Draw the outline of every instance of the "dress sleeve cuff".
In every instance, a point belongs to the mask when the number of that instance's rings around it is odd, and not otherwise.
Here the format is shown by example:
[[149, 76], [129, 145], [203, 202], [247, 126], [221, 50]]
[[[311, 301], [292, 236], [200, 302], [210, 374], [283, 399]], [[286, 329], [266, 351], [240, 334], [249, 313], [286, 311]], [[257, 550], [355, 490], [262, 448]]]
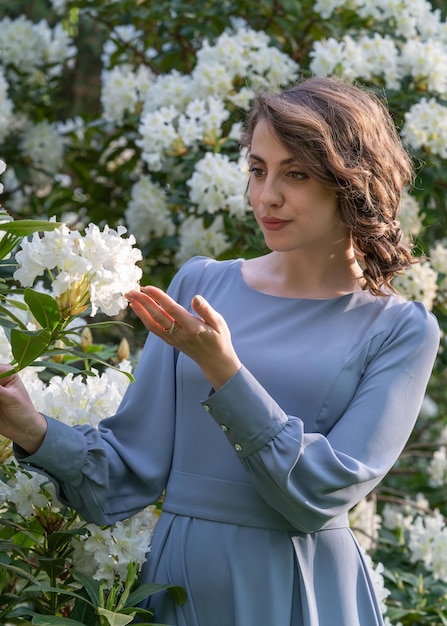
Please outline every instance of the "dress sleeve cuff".
[[17, 460], [23, 465], [33, 466], [43, 470], [60, 481], [70, 481], [81, 473], [85, 459], [86, 451], [85, 437], [80, 431], [52, 418], [45, 416], [48, 424], [48, 428], [43, 442], [37, 451], [33, 455], [28, 455], [25, 450], [14, 444], [14, 453]]
[[288, 421], [288, 417], [261, 385], [243, 365], [238, 372], [219, 389], [202, 402], [203, 409], [207, 410], [226, 435], [239, 457], [246, 457], [256, 452], [267, 444], [278, 435]]

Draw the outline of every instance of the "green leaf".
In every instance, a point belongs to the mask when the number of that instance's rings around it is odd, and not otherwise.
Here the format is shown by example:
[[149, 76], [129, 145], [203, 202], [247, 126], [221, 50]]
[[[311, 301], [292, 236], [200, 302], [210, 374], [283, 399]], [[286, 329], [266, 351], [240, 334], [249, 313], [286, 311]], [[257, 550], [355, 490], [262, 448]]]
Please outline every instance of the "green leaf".
[[47, 616], [35, 615], [32, 620], [32, 624], [36, 624], [40, 626], [86, 626], [80, 622], [67, 618], [60, 617], [56, 616]]
[[43, 329], [48, 329], [53, 331], [59, 323], [61, 315], [58, 305], [55, 299], [48, 294], [35, 291], [27, 287], [24, 292], [24, 299], [36, 321], [41, 325]]
[[23, 219], [25, 220], [20, 220], [0, 223], [0, 229], [19, 237], [27, 237], [35, 232], [46, 231], [50, 231], [54, 230], [62, 225], [62, 223], [56, 222], [52, 222], [40, 220]]
[[72, 598], [78, 599], [87, 604], [92, 605], [92, 604], [89, 600], [78, 593], [70, 590], [66, 587], [54, 587], [48, 584], [39, 582], [39, 584], [26, 587], [22, 593], [23, 595], [27, 594], [42, 593], [55, 593]]
[[16, 370], [19, 370], [31, 364], [37, 358], [44, 353], [50, 344], [51, 340], [51, 332], [46, 329], [35, 331], [30, 331], [11, 329], [11, 347], [14, 358], [17, 364]]
[[113, 612], [98, 606], [98, 613], [106, 618], [110, 625], [111, 626], [125, 626], [133, 621], [134, 613], [130, 615], [125, 615], [118, 613]]
[[80, 582], [89, 596], [93, 604], [97, 607], [100, 603], [100, 592], [99, 594], [100, 587], [100, 583], [94, 579], [82, 573], [77, 570], [73, 570], [72, 574], [74, 578]]
[[131, 607], [136, 605], [149, 596], [160, 591], [167, 590], [174, 598], [177, 604], [182, 605], [185, 601], [187, 597], [186, 591], [180, 586], [164, 584], [144, 584], [130, 594], [125, 606], [127, 607]]
[[14, 235], [10, 233], [6, 233], [0, 241], [0, 259], [6, 258], [13, 250], [18, 244], [21, 241], [22, 237]]

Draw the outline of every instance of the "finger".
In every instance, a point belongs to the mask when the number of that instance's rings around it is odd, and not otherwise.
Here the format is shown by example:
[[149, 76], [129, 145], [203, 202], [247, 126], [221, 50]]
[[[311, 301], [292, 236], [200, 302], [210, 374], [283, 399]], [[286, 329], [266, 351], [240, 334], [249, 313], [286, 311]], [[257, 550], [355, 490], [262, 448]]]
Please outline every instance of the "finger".
[[142, 288], [143, 293], [147, 295], [156, 305], [158, 307], [158, 311], [164, 314], [168, 319], [169, 325], [174, 321], [181, 326], [189, 325], [188, 324], [191, 320], [191, 314], [181, 305], [174, 300], [166, 293], [162, 290], [153, 286], [147, 286]]
[[194, 311], [201, 317], [203, 321], [214, 329], [218, 330], [220, 326], [222, 320], [222, 316], [207, 302], [203, 296], [199, 295], [195, 295], [192, 300], [191, 305]]
[[157, 303], [147, 296], [143, 294], [137, 293], [138, 294], [129, 295], [129, 305], [142, 322], [148, 331], [153, 332], [159, 335], [166, 333], [173, 323], [173, 318], [162, 309]]

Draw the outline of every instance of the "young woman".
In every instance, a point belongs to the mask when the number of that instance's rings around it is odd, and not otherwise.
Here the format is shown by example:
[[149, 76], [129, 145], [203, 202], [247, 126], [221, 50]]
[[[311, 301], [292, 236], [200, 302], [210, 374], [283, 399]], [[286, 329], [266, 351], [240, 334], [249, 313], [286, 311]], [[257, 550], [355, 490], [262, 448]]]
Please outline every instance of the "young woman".
[[152, 599], [157, 621], [176, 626], [380, 626], [381, 614], [362, 554], [348, 525], [347, 512], [374, 488], [395, 463], [414, 426], [438, 348], [439, 332], [435, 318], [419, 303], [405, 301], [389, 286], [393, 276], [412, 262], [410, 249], [402, 240], [397, 214], [402, 190], [412, 182], [412, 166], [386, 109], [368, 92], [337, 80], [311, 78], [278, 95], [261, 94], [256, 98], [243, 141], [250, 163], [249, 199], [270, 253], [255, 259], [222, 261], [194, 257], [177, 273], [167, 294], [152, 286], [128, 294], [130, 304], [150, 333], [132, 383], [116, 416], [104, 420], [98, 429], [67, 426], [37, 413], [17, 375], [6, 380], [0, 390], [0, 432], [16, 441], [16, 455], [26, 467], [43, 469], [60, 487], [61, 497], [90, 521], [105, 525], [134, 514], [165, 492], [164, 508], [154, 536], [143, 580], [184, 586], [189, 597], [183, 607], [176, 606], [169, 595], [158, 594]]

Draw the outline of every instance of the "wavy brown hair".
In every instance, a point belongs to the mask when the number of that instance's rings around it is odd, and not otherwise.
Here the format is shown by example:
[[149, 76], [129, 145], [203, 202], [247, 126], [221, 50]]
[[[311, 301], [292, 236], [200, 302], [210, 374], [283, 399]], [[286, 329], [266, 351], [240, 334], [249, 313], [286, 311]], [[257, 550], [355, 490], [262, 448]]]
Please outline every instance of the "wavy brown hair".
[[341, 221], [351, 235], [356, 256], [362, 267], [365, 281], [364, 287], [377, 296], [393, 290], [391, 282], [394, 275], [416, 261], [412, 254], [412, 245], [404, 240], [398, 217], [402, 191], [412, 185], [414, 174], [412, 160], [403, 146], [392, 118], [386, 107], [378, 97], [365, 89], [338, 79], [314, 77], [306, 80], [278, 94], [264, 92], [257, 94], [242, 137], [242, 146], [249, 148], [256, 123], [261, 120], [268, 121], [285, 147], [298, 161], [308, 175], [337, 193]]

